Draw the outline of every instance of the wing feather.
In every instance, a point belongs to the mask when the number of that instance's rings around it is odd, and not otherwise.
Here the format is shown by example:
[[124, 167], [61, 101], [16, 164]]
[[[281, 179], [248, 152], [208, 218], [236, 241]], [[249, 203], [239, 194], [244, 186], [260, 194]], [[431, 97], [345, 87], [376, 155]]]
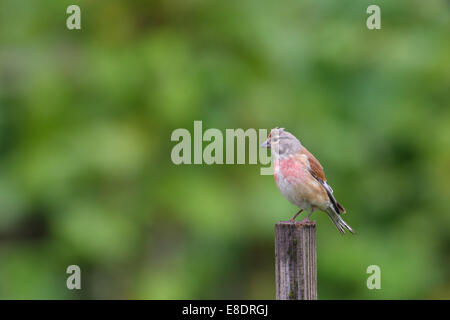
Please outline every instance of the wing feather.
[[324, 173], [323, 168], [319, 161], [305, 148], [303, 146], [302, 151], [302, 153], [307, 157], [309, 164], [310, 170], [315, 177], [325, 182], [326, 182], [326, 178]]
[[337, 213], [345, 213], [346, 211], [344, 207], [338, 203], [333, 194], [333, 190], [327, 182], [323, 168], [319, 161], [305, 148], [303, 146], [301, 153], [304, 155], [308, 162], [308, 168], [311, 174], [325, 189], [332, 204], [334, 208]]

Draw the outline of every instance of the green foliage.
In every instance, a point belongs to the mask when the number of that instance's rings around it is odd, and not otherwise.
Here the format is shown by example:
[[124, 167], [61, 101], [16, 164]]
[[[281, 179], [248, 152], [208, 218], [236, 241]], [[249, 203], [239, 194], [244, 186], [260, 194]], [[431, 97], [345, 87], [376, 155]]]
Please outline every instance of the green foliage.
[[[271, 177], [259, 175], [259, 165], [174, 165], [170, 158], [172, 130], [181, 127], [193, 131], [193, 120], [203, 120], [203, 128], [261, 128], [284, 127], [296, 135], [322, 163], [338, 200], [347, 208], [346, 220], [359, 234], [342, 237], [322, 212], [312, 215], [318, 222], [318, 294], [321, 299], [450, 298], [450, 147], [450, 70], [449, 9], [447, 1], [374, 1], [381, 6], [382, 30], [370, 31], [365, 27], [366, 9], [373, 1], [235, 1], [118, 1], [78, 1], [82, 14], [82, 30], [70, 31], [65, 28], [67, 1], [43, 1], [3, 0], [0, 9], [0, 298], [130, 298], [153, 299], [190, 298], [275, 298], [273, 227], [277, 221], [289, 219], [296, 211], [279, 193]], [[75, 263], [82, 269], [82, 291], [74, 292], [65, 289], [66, 268]], [[366, 289], [366, 268], [373, 264], [381, 266], [381, 290]]]

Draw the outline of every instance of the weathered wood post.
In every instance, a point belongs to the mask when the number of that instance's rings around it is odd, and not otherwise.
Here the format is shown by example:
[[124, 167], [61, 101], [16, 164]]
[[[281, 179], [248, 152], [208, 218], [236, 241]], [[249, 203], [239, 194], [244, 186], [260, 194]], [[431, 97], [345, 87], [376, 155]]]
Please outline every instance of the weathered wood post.
[[306, 223], [282, 221], [275, 225], [275, 247], [276, 281], [276, 300], [317, 300], [317, 276], [316, 253], [316, 225], [314, 221]]

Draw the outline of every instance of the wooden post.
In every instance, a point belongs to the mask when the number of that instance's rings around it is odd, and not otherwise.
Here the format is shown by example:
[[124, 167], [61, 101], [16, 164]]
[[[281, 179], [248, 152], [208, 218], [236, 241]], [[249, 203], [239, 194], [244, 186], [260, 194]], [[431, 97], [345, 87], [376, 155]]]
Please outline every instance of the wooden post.
[[317, 276], [316, 253], [316, 225], [314, 221], [306, 223], [283, 221], [275, 224], [275, 247], [276, 281], [276, 300], [317, 300]]

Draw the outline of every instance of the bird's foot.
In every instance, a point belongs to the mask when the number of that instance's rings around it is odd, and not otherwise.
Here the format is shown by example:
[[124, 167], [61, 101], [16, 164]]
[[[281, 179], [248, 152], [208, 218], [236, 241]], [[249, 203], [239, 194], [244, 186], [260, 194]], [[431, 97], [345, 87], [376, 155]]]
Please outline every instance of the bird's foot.
[[313, 224], [316, 222], [314, 221], [309, 219], [309, 217], [305, 217], [305, 218], [299, 221], [295, 220], [295, 218], [289, 219], [291, 220], [283, 221], [279, 221], [283, 223], [294, 224], [300, 224], [302, 225]]
[[309, 224], [314, 224], [314, 221], [310, 220], [309, 217], [309, 216], [306, 217], [300, 221], [296, 223], [304, 225]]
[[296, 220], [296, 218], [303, 210], [304, 209], [300, 209], [288, 222], [292, 223], [296, 223], [295, 218]]

